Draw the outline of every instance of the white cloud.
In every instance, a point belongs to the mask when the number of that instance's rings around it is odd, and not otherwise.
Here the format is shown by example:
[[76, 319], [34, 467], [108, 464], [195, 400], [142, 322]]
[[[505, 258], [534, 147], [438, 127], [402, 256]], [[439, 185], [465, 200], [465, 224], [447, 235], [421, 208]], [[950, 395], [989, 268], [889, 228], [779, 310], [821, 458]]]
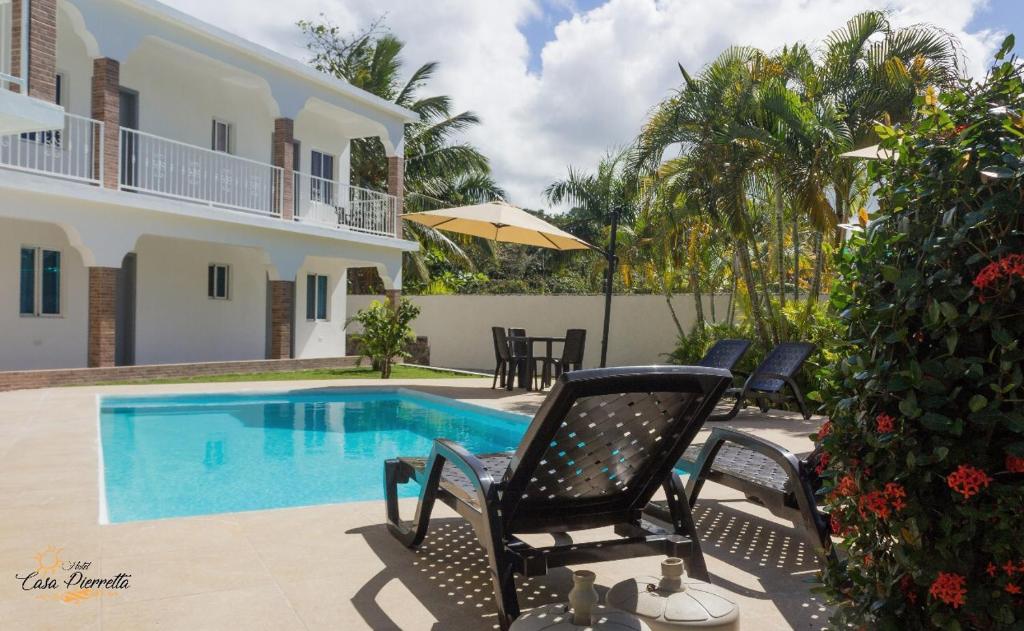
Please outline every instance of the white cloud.
[[433, 59], [442, 63], [432, 89], [454, 96], [457, 107], [477, 111], [485, 123], [469, 137], [491, 157], [497, 177], [513, 202], [533, 207], [543, 206], [542, 191], [548, 183], [564, 175], [567, 164], [589, 167], [608, 149], [628, 143], [637, 132], [650, 108], [680, 84], [676, 61], [695, 71], [731, 44], [747, 44], [771, 50], [798, 39], [812, 44], [860, 10], [889, 7], [898, 26], [928, 21], [959, 37], [973, 74], [981, 73], [1003, 35], [987, 31], [967, 32], [968, 24], [986, 0], [653, 0], [613, 0], [559, 23], [541, 55], [543, 65], [540, 74], [529, 73], [529, 48], [520, 28], [542, 9], [536, 0], [294, 0], [257, 13], [251, 0], [165, 0], [175, 7], [282, 52], [300, 58], [306, 55], [294, 21], [324, 14], [339, 25], [357, 28], [386, 11], [391, 29], [407, 42], [406, 59], [408, 68]]

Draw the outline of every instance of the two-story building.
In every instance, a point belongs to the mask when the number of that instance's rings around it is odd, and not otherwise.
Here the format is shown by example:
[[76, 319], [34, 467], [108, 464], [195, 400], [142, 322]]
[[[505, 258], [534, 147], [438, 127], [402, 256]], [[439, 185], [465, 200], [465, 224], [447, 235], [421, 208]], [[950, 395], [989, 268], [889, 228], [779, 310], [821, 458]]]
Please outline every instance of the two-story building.
[[[0, 0], [0, 89], [0, 202], [0, 370], [86, 367], [277, 358], [333, 357], [345, 355], [346, 269], [376, 267], [388, 291], [400, 290], [402, 254], [418, 246], [401, 238], [403, 126], [415, 119], [415, 113], [151, 0]], [[388, 155], [388, 192], [367, 190], [349, 185], [350, 140], [379, 137]]]

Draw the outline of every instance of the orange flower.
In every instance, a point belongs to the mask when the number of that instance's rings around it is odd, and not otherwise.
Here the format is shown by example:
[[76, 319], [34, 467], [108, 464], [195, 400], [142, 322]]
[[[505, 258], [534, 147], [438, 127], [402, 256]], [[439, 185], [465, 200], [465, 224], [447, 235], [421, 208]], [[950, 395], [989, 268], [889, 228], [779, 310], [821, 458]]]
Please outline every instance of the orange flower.
[[862, 518], [868, 518], [868, 513], [872, 513], [880, 519], [885, 520], [890, 516], [891, 512], [885, 496], [881, 491], [871, 491], [861, 496], [858, 501], [858, 510]]
[[815, 472], [819, 475], [822, 475], [828, 466], [830, 459], [830, 454], [827, 452], [822, 452], [818, 460], [818, 463], [815, 468]]
[[817, 439], [820, 441], [831, 433], [831, 420], [826, 420], [821, 426], [817, 432]]
[[1018, 595], [1022, 593], [1021, 588], [1017, 584], [1013, 583], [1008, 583], [1004, 588], [1007, 593], [1015, 595]]
[[985, 570], [989, 577], [994, 578], [997, 572], [997, 567], [993, 562], [989, 562]]
[[1011, 455], [1007, 455], [1005, 459], [1005, 466], [1008, 472], [1015, 473], [1024, 473], [1024, 458], [1018, 457]]
[[935, 598], [954, 608], [958, 608], [964, 604], [967, 591], [965, 585], [966, 581], [965, 577], [955, 573], [940, 572], [930, 587], [929, 594]]
[[1003, 569], [1007, 576], [1011, 576], [1017, 572], [1017, 567], [1015, 563], [1009, 560], [1003, 565]]
[[890, 433], [894, 431], [894, 426], [895, 418], [885, 413], [881, 413], [876, 418], [876, 428], [879, 433]]
[[956, 471], [947, 476], [947, 483], [950, 488], [959, 493], [966, 499], [978, 494], [982, 489], [987, 487], [992, 480], [984, 471], [970, 465], [961, 464]]
[[835, 493], [840, 497], [847, 496], [851, 496], [855, 494], [857, 490], [857, 483], [851, 475], [845, 475], [839, 482], [835, 489]]

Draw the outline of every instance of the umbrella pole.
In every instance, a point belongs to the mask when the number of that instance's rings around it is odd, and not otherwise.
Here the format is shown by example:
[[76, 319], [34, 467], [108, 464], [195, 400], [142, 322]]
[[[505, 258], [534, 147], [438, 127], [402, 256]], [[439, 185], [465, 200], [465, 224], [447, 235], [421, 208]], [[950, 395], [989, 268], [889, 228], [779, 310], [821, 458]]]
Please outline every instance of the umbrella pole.
[[608, 341], [609, 335], [613, 281], [616, 262], [616, 254], [617, 230], [619, 215], [619, 208], [613, 208], [611, 213], [610, 242], [609, 249], [604, 253], [607, 261], [604, 289], [605, 289], [605, 305], [603, 325], [603, 333], [601, 347], [601, 360], [600, 367], [605, 368], [607, 364]]

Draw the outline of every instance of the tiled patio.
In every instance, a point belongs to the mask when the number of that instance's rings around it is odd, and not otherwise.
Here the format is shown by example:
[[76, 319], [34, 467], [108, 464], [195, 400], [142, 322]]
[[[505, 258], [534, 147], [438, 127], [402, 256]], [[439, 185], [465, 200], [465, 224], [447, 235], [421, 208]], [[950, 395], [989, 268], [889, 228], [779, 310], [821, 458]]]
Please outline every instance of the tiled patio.
[[[0, 394], [0, 577], [0, 628], [9, 629], [461, 629], [489, 629], [496, 626], [485, 562], [470, 529], [442, 505], [435, 510], [435, 528], [418, 552], [407, 551], [386, 533], [382, 501], [105, 525], [98, 525], [97, 393], [260, 391], [376, 385], [381, 382], [349, 381], [97, 387], [20, 391]], [[696, 513], [713, 582], [740, 603], [745, 629], [820, 629], [827, 615], [818, 596], [810, 593], [818, 564], [799, 531], [719, 485], [708, 484]], [[69, 603], [36, 599], [13, 576], [36, 569], [35, 554], [51, 545], [62, 549], [61, 559], [91, 561], [90, 575], [130, 574], [131, 587], [116, 594]], [[536, 409], [543, 395], [491, 391], [489, 379], [389, 382], [484, 405], [528, 413]], [[727, 425], [755, 432], [801, 453], [811, 450], [808, 436], [821, 422], [773, 412], [768, 419], [745, 413]], [[519, 581], [523, 608], [564, 599], [572, 580], [568, 568], [541, 580]], [[603, 589], [628, 576], [656, 572], [656, 556], [631, 561], [590, 565]], [[406, 516], [412, 514], [414, 499], [403, 506]]]

